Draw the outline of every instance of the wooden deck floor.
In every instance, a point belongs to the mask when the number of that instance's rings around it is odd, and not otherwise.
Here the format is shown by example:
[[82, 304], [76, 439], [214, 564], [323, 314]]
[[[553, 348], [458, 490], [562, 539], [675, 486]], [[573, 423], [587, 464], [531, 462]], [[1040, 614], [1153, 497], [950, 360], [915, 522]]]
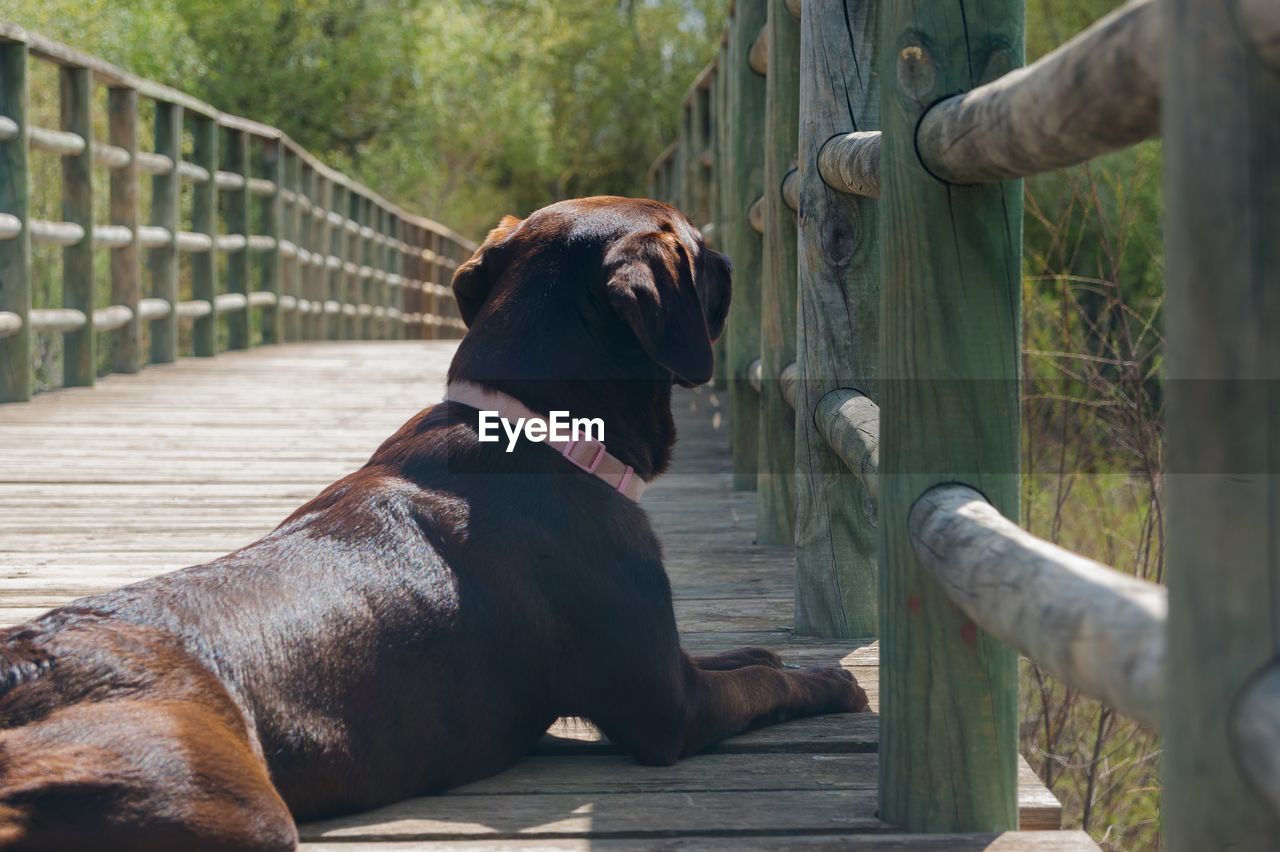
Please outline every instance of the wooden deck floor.
[[[451, 342], [360, 343], [275, 346], [108, 378], [93, 390], [59, 391], [0, 411], [0, 624], [17, 623], [73, 598], [221, 555], [260, 536], [324, 486], [361, 464], [378, 443], [418, 409], [440, 398]], [[744, 850], [790, 848], [1072, 850], [1097, 848], [1082, 833], [1058, 831], [1059, 805], [1024, 765], [1020, 779], [1022, 831], [998, 836], [905, 836], [876, 819], [877, 716], [869, 713], [798, 721], [745, 735], [671, 768], [638, 767], [585, 728], [560, 725], [529, 758], [504, 774], [441, 796], [415, 800], [365, 815], [300, 827], [307, 849], [384, 852], [466, 843], [466, 849], [691, 849]], [[760, 643], [801, 664], [844, 664], [876, 698], [877, 648], [805, 640], [790, 635], [792, 563], [789, 550], [753, 546], [754, 496], [731, 492], [726, 436], [712, 391], [682, 392], [677, 406], [681, 437], [674, 470], [643, 499], [664, 542], [685, 647], [702, 652]]]

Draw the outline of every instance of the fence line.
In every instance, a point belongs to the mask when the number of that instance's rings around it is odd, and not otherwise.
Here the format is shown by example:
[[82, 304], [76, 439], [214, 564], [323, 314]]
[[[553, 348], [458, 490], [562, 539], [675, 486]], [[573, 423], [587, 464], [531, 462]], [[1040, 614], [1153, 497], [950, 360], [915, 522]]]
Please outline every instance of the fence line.
[[[64, 338], [64, 385], [89, 386], [96, 380], [100, 334], [110, 333], [110, 370], [125, 373], [178, 359], [178, 321], [191, 320], [194, 354], [208, 357], [218, 352], [220, 323], [227, 326], [229, 349], [253, 346], [253, 311], [259, 313], [262, 344], [301, 339], [379, 338], [456, 336], [464, 329], [444, 282], [475, 245], [443, 225], [409, 213], [319, 161], [277, 129], [221, 112], [179, 91], [148, 81], [66, 46], [0, 22], [0, 171], [7, 175], [0, 188], [0, 390], [0, 402], [29, 400], [33, 390], [32, 331], [59, 332]], [[61, 127], [31, 126], [27, 114], [28, 64], [33, 57], [59, 66]], [[62, 164], [62, 221], [30, 217], [29, 156], [31, 151], [58, 157]], [[62, 308], [31, 308], [32, 244], [62, 247]], [[96, 250], [110, 250], [111, 305], [96, 305], [94, 268]], [[109, 171], [109, 223], [94, 222], [95, 166]], [[107, 85], [108, 139], [93, 139], [93, 93], [97, 84]], [[139, 98], [155, 101], [154, 152], [140, 149]], [[179, 300], [180, 255], [190, 255], [193, 300]], [[149, 224], [140, 221], [140, 179], [153, 180]], [[184, 185], [193, 186], [191, 230], [182, 228], [180, 195]], [[195, 143], [189, 158], [183, 155], [183, 135], [189, 130]], [[144, 297], [142, 267], [144, 250], [151, 287]], [[218, 257], [225, 257], [225, 293], [219, 285]], [[148, 353], [141, 348], [144, 323], [151, 339]], [[256, 211], [263, 233], [250, 233]]]
[[[722, 144], [711, 167], [723, 199], [707, 229], [719, 240], [726, 221], [757, 217], [766, 247], [794, 228], [798, 243], [798, 290], [787, 288], [788, 270], [766, 265], [762, 287], [748, 280], [742, 298], [774, 298], [743, 312], [737, 298], [729, 328], [797, 310], [796, 361], [780, 358], [774, 332], [750, 361], [732, 360], [725, 381], [765, 397], [774, 387], [795, 411], [797, 631], [850, 636], [848, 590], [880, 586], [880, 606], [867, 632], [881, 635], [881, 816], [912, 831], [1001, 830], [1015, 823], [1016, 673], [1006, 642], [1081, 691], [1165, 733], [1166, 742], [1165, 840], [1173, 850], [1266, 844], [1280, 833], [1280, 643], [1280, 562], [1274, 547], [1274, 399], [1241, 390], [1241, 380], [1280, 381], [1280, 280], [1280, 156], [1280, 10], [1267, 0], [1136, 0], [1107, 16], [1057, 50], [1021, 70], [1021, 0], [961, 12], [959, 5], [769, 2], [767, 29], [741, 25], [765, 0], [738, 0], [719, 58], [704, 73], [723, 80], [754, 66], [770, 76], [799, 71], [798, 167], [766, 182], [763, 199], [742, 186], [742, 163], [727, 168]], [[1158, 134], [1166, 137], [1169, 377], [1213, 380], [1170, 384], [1167, 423], [1171, 463], [1206, 473], [1168, 475], [1171, 593], [1045, 542], [1017, 528], [1018, 389], [1021, 193], [1017, 178], [1084, 161]], [[764, 490], [770, 429], [791, 414], [761, 412], [759, 447], [734, 442], [734, 455], [760, 453], [762, 513], [778, 508]], [[683, 186], [666, 179], [670, 150], [651, 167], [650, 193], [683, 205]], [[733, 112], [730, 101], [717, 116], [721, 136], [761, 136], [758, 122]], [[777, 49], [781, 10], [801, 18], [799, 58]], [[770, 109], [766, 170], [792, 132]], [[879, 524], [880, 544], [865, 563], [845, 545]], [[873, 509], [868, 517], [847, 510], [849, 498]], [[880, 305], [880, 277], [892, 283]], [[811, 558], [825, 546], [834, 561]]]

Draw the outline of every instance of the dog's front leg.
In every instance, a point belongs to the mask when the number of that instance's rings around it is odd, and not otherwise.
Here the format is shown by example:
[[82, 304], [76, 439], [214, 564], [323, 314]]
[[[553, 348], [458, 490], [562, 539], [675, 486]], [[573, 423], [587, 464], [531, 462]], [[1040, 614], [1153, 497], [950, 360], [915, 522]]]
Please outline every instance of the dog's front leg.
[[605, 713], [595, 714], [593, 719], [611, 739], [629, 750], [642, 764], [667, 765], [730, 736], [763, 726], [808, 716], [865, 710], [868, 705], [867, 695], [850, 673], [838, 667], [790, 670], [779, 669], [771, 665], [749, 665], [721, 670], [702, 668], [693, 660], [684, 656], [681, 675], [657, 691], [631, 695]]

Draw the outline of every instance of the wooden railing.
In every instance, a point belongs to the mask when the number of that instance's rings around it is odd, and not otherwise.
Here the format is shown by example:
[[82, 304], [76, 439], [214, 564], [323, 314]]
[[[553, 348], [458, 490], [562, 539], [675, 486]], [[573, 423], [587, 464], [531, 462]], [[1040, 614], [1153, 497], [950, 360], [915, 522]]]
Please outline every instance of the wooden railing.
[[[1136, 0], [1024, 69], [1022, 4], [816, 2], [737, 0], [719, 55], [689, 90], [680, 137], [650, 167], [650, 192], [685, 209], [735, 264], [735, 296], [720, 384], [727, 388], [737, 487], [758, 489], [759, 541], [796, 545], [796, 631], [835, 637], [881, 638], [881, 818], [914, 831], [1001, 830], [1016, 826], [1017, 654], [1164, 734], [1164, 837], [1170, 849], [1266, 848], [1280, 836], [1280, 552], [1280, 441], [1280, 41], [1280, 8], [1268, 0]], [[1019, 517], [1022, 177], [1080, 162], [1160, 134], [1165, 138], [1167, 535], [1169, 592], [1035, 538], [1007, 519]]]
[[[179, 321], [191, 321], [193, 355], [216, 355], [223, 323], [229, 349], [244, 349], [255, 343], [253, 312], [258, 311], [262, 344], [293, 340], [457, 337], [464, 328], [446, 281], [476, 245], [444, 226], [405, 211], [316, 159], [277, 129], [224, 113], [181, 92], [134, 76], [96, 58], [0, 22], [0, 403], [28, 400], [33, 392], [32, 333], [44, 330], [63, 334], [65, 386], [93, 385], [98, 372], [99, 337], [109, 333], [110, 370], [127, 373], [179, 358]], [[35, 127], [28, 122], [28, 66], [33, 58], [59, 66], [60, 128]], [[32, 151], [62, 159], [62, 221], [46, 221], [30, 216]], [[62, 246], [62, 307], [32, 309], [32, 243]], [[93, 276], [99, 250], [110, 250], [110, 303], [98, 304]], [[100, 184], [95, 166], [109, 171], [109, 223], [94, 222], [94, 198]], [[107, 139], [94, 139], [94, 89], [107, 86]], [[154, 101], [153, 150], [142, 150], [138, 100]], [[191, 299], [180, 300], [180, 254], [190, 254]], [[145, 175], [151, 178], [151, 205], [144, 225], [139, 187]], [[192, 185], [189, 221], [183, 221], [183, 186]], [[145, 254], [151, 288], [144, 296], [142, 265]], [[150, 345], [143, 351], [144, 325]], [[218, 256], [227, 257], [220, 275]]]

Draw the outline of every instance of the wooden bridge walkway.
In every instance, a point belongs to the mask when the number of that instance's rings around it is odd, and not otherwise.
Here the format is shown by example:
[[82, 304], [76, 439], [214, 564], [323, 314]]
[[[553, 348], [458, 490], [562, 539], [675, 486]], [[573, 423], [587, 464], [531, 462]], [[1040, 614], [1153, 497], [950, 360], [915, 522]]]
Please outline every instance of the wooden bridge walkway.
[[[14, 624], [70, 599], [213, 558], [259, 537], [322, 487], [361, 464], [378, 443], [417, 410], [441, 397], [452, 341], [307, 343], [224, 354], [216, 360], [190, 359], [132, 376], [111, 376], [94, 388], [39, 395], [31, 404], [0, 406], [0, 621]], [[1024, 764], [1020, 776], [1021, 832], [1002, 835], [903, 835], [877, 820], [877, 715], [869, 713], [799, 721], [744, 735], [668, 769], [637, 766], [585, 728], [561, 724], [530, 757], [506, 773], [442, 796], [415, 800], [365, 815], [301, 826], [307, 849], [401, 850], [466, 840], [468, 849], [828, 848], [895, 849], [1095, 849], [1083, 833], [1057, 831], [1061, 807]], [[840, 663], [852, 669], [876, 703], [877, 651], [875, 645], [831, 644], [792, 636], [792, 557], [790, 549], [753, 546], [755, 496], [732, 491], [726, 431], [716, 394], [704, 388], [677, 397], [681, 438], [674, 470], [644, 498], [664, 543], [685, 645], [693, 651], [713, 651], [749, 643], [767, 646], [800, 664]]]

